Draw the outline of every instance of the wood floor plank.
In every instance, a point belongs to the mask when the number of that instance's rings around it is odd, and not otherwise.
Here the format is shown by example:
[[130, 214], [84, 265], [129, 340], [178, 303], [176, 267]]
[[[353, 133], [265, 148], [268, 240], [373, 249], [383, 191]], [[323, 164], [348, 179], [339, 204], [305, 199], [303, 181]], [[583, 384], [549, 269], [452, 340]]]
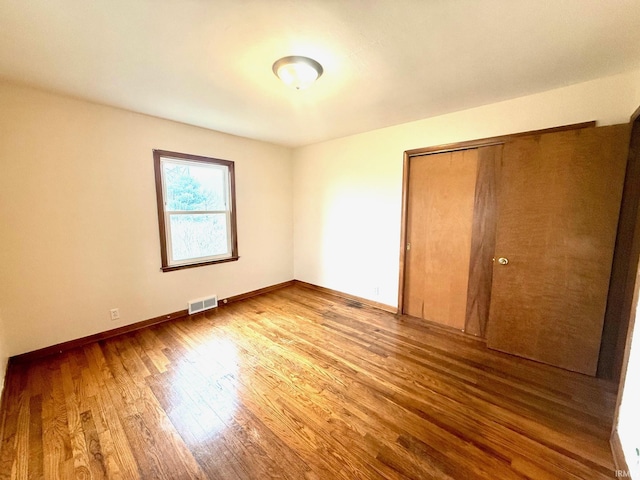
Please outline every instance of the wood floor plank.
[[18, 416], [21, 404], [20, 401], [22, 397], [29, 394], [25, 390], [25, 366], [17, 366], [11, 370], [11, 375], [7, 374], [5, 382], [5, 394], [11, 401], [5, 402], [5, 409], [1, 412], [3, 437], [0, 446], [0, 479], [4, 480], [11, 478], [11, 473], [13, 465], [17, 460], [16, 451], [16, 437], [18, 425]]
[[70, 438], [74, 468], [74, 478], [89, 478], [91, 475], [89, 467], [89, 451], [86, 444], [84, 432], [82, 428], [81, 416], [78, 407], [79, 403], [76, 395], [69, 360], [61, 365], [62, 383], [67, 415], [67, 426]]
[[[384, 345], [386, 352], [391, 353], [395, 357], [406, 356], [405, 360], [418, 364], [423, 364], [424, 360], [429, 360], [430, 377], [434, 369], [455, 379], [462, 380], [471, 387], [480, 386], [484, 383], [490, 382], [491, 394], [498, 387], [503, 386], [502, 395], [498, 396], [497, 400], [508, 399], [502, 406], [511, 407], [515, 403], [521, 414], [521, 407], [528, 407], [535, 411], [545, 399], [553, 399], [554, 409], [544, 408], [544, 418], [548, 418], [549, 414], [558, 410], [558, 395], [550, 397], [538, 389], [522, 382], [515, 382], [505, 379], [506, 373], [488, 370], [484, 364], [469, 364], [468, 359], [458, 356], [453, 352], [440, 350], [436, 345], [430, 343], [427, 350], [425, 346], [415, 342], [405, 343], [405, 339], [396, 337], [391, 340], [386, 340], [378, 336], [373, 339], [377, 344]], [[599, 423], [602, 429], [600, 431], [607, 435], [610, 430], [607, 426], [611, 422], [599, 422], [599, 418], [594, 415], [584, 414], [584, 422], [581, 426], [593, 426]], [[352, 321], [348, 317], [339, 316], [333, 311], [331, 316], [323, 313], [324, 325], [333, 323], [331, 317], [338, 318], [340, 324]], [[358, 332], [364, 332], [368, 326], [363, 322], [359, 322]], [[564, 395], [566, 405], [571, 403], [571, 395]], [[473, 395], [482, 394], [482, 389], [474, 388]]]
[[[267, 426], [291, 448], [295, 449], [303, 459], [312, 465], [320, 474], [322, 478], [343, 478], [337, 470], [327, 463], [325, 457], [321, 455], [320, 448], [315, 440], [315, 433], [303, 423], [299, 423], [289, 417], [277, 402], [277, 393], [266, 388], [258, 376], [253, 376], [243, 382], [229, 384], [228, 380], [221, 377], [218, 381], [220, 385], [228, 387], [227, 392], [232, 402], [234, 398], [241, 397], [246, 407], [260, 417]], [[170, 329], [172, 334], [181, 339], [184, 334], [178, 326]], [[198, 344], [193, 339], [188, 340], [197, 348]], [[181, 374], [188, 374], [189, 369], [183, 368]], [[192, 378], [187, 378], [188, 383], [192, 382]]]
[[[108, 341], [106, 346], [107, 361], [115, 375], [120, 381], [117, 386], [127, 408], [121, 418], [127, 437], [133, 441], [136, 457], [141, 465], [143, 477], [162, 478], [172, 479], [179, 475], [185, 478], [206, 478], [191, 454], [176, 433], [156, 398], [146, 385], [145, 380], [150, 374], [134, 350], [129, 336], [124, 336], [118, 339]], [[108, 389], [113, 379], [107, 379], [106, 382]]]
[[[476, 409], [481, 415], [467, 418], [469, 405], [476, 401], [474, 397], [469, 397], [461, 404], [453, 397], [442, 392], [432, 395], [429, 387], [417, 392], [411, 386], [420, 380], [419, 375], [407, 382], [402, 390], [396, 392], [394, 384], [378, 382], [378, 387], [383, 393], [383, 398], [395, 400], [399, 395], [407, 413], [414, 413], [448, 430], [456, 437], [461, 436], [461, 432], [466, 432], [466, 439], [478, 442], [477, 446], [482, 450], [492, 451], [494, 455], [500, 456], [500, 452], [504, 452], [511, 457], [525, 453], [535, 457], [540, 462], [546, 462], [549, 469], [556, 461], [554, 449], [544, 449], [529, 437], [520, 435], [510, 428], [504, 428], [500, 423], [485, 420], [485, 408], [492, 408], [491, 404], [482, 405]], [[575, 464], [573, 468], [587, 472], [594, 468], [603, 472], [608, 470], [591, 461], [592, 453], [602, 451], [604, 456], [608, 456], [608, 450], [604, 448], [607, 436], [599, 439], [600, 449], [585, 449], [586, 456], [578, 458], [570, 453], [567, 459]], [[378, 365], [373, 361], [365, 364], [361, 355], [353, 355], [349, 352], [332, 352], [335, 339], [328, 337], [324, 352], [318, 351], [317, 355], [332, 354], [352, 362], [351, 365], [355, 365], [359, 362], [366, 365], [362, 371], [370, 374], [379, 372]], [[300, 338], [306, 337], [306, 328], [295, 325], [289, 325], [281, 329], [281, 334], [286, 335], [286, 332], [295, 331]], [[441, 415], [425, 417], [424, 402], [429, 403], [430, 409], [434, 409]], [[392, 376], [395, 383], [404, 376], [401, 371]], [[445, 423], [439, 420], [442, 415], [446, 419]], [[390, 414], [395, 418], [399, 418], [399, 414]], [[285, 322], [284, 317], [279, 317], [279, 321]], [[304, 340], [311, 346], [312, 341]], [[352, 390], [358, 385], [351, 385]], [[469, 452], [463, 456], [468, 458]], [[579, 463], [587, 463], [586, 467]], [[382, 387], [387, 387], [386, 393]], [[431, 435], [437, 435], [435, 430]], [[274, 325], [274, 329], [280, 328]]]
[[232, 480], [241, 478], [233, 467], [237, 460], [223, 440], [219, 439], [216, 433], [207, 428], [208, 423], [201, 421], [198, 406], [194, 405], [190, 399], [191, 395], [173, 378], [163, 378], [149, 379], [150, 387], [167, 413], [170, 420], [175, 426], [181, 437], [206, 475], [210, 478], [228, 478]]
[[[387, 417], [396, 419], [395, 423], [400, 425], [403, 431], [414, 431], [415, 421], [414, 415], [420, 415], [420, 407], [407, 408], [407, 405], [411, 405], [411, 400], [405, 399], [402, 406], [398, 405], [396, 392], [391, 384], [384, 385], [379, 383], [363, 380], [353, 382], [349, 385], [349, 389], [357, 393], [358, 398], [372, 398], [378, 409], [383, 411]], [[458, 438], [457, 432], [447, 428], [442, 428], [442, 424], [433, 418], [429, 418], [430, 422], [424, 422], [419, 425], [422, 432], [429, 430], [431, 441], [441, 442], [449, 448], [455, 450], [459, 458], [475, 460], [481, 465], [483, 454], [465, 441]], [[501, 467], [495, 462], [493, 466], [495, 472], [500, 473], [500, 478], [510, 478], [510, 474], [506, 469], [501, 472], [500, 468], [506, 467], [504, 462]], [[398, 422], [397, 418], [403, 418], [402, 422]], [[373, 411], [369, 415], [375, 415]], [[493, 461], [490, 457], [487, 461]], [[321, 357], [321, 352], [317, 352]]]
[[482, 341], [412, 317], [391, 314], [345, 299], [298, 286], [291, 286], [201, 314], [157, 325], [29, 363], [12, 365], [7, 374], [0, 457], [0, 478], [57, 479], [76, 478], [99, 479], [211, 479], [234, 480], [279, 478], [292, 480], [359, 479], [611, 479], [615, 474], [608, 441], [616, 390], [613, 384], [489, 350]]
[[[340, 445], [347, 440], [352, 431], [344, 428], [344, 424], [336, 425], [332, 417], [330, 408], [323, 408], [315, 403], [304, 391], [298, 390], [287, 384], [287, 378], [277, 371], [277, 365], [271, 364], [266, 368], [254, 367], [260, 370], [252, 379], [255, 383], [260, 383], [264, 391], [278, 391], [277, 403], [281, 409], [291, 415], [295, 415], [299, 418], [307, 417], [313, 434], [319, 433], [323, 436], [336, 436], [338, 441], [331, 455], [338, 456], [344, 453], [344, 445]], [[343, 469], [351, 471], [347, 474], [352, 478], [359, 478], [361, 471], [365, 471], [369, 466], [363, 465], [355, 469], [350, 463], [345, 462], [342, 456]], [[307, 411], [312, 410], [313, 416], [306, 415], [295, 407], [298, 403], [305, 406]], [[359, 447], [357, 442], [348, 442], [353, 454]], [[340, 436], [335, 433], [339, 427], [342, 431]], [[311, 418], [320, 420], [311, 422]], [[317, 448], [325, 448], [323, 445]]]
[[43, 443], [44, 477], [48, 479], [64, 479], [67, 461], [72, 460], [72, 450], [67, 418], [67, 414], [62, 381], [62, 376], [58, 361], [53, 364], [49, 371], [51, 387], [43, 399], [42, 415], [43, 427]]
[[114, 402], [105, 382], [113, 376], [108, 368], [100, 345], [96, 343], [84, 348], [84, 352], [87, 359], [91, 376], [96, 384], [97, 394], [91, 408], [92, 417], [96, 426], [100, 443], [104, 453], [105, 465], [110, 478], [119, 478], [136, 479], [140, 478], [139, 469], [128, 439], [117, 411], [118, 407]]
[[[543, 405], [544, 415], [540, 418], [545, 419], [552, 413], [566, 406], [574, 406], [570, 395], [566, 395], [564, 405], [558, 405], [558, 396], [545, 395], [545, 392], [523, 383], [510, 381], [503, 372], [497, 372], [480, 363], [472, 364], [468, 358], [444, 350], [435, 343], [430, 343], [427, 351], [424, 345], [412, 338], [404, 337], [394, 334], [387, 336], [387, 332], [377, 329], [373, 330], [367, 323], [354, 320], [345, 315], [339, 315], [333, 312], [334, 322], [328, 314], [322, 315], [325, 319], [325, 325], [331, 328], [338, 328], [343, 325], [349, 325], [349, 330], [358, 332], [358, 335], [367, 335], [370, 341], [379, 349], [396, 357], [402, 356], [406, 360], [420, 365], [427, 362], [431, 372], [436, 371], [457, 379], [471, 386], [476, 386], [475, 395], [483, 390], [483, 384], [490, 383], [487, 389], [494, 393], [497, 389], [501, 389], [497, 400], [504, 400], [503, 405], [508, 407], [536, 409], [548, 399], [548, 405]], [[607, 422], [600, 422], [597, 416], [585, 413], [584, 420], [581, 426], [593, 427], [600, 426], [602, 430], [608, 432]], [[547, 408], [553, 405], [553, 409]]]
[[100, 442], [99, 436], [95, 426], [91, 410], [89, 409], [81, 414], [81, 422], [82, 428], [85, 438], [85, 443], [89, 460], [90, 476], [92, 479], [97, 480], [107, 478], [108, 473], [104, 458], [103, 448]]
[[11, 479], [20, 480], [27, 480], [29, 472], [29, 463], [17, 461], [21, 458], [29, 458], [30, 413], [30, 397], [24, 393], [21, 398], [16, 431], [15, 445], [16, 459], [12, 467]]
[[28, 447], [29, 451], [28, 456], [29, 456], [28, 469], [29, 467], [28, 478], [31, 480], [37, 480], [42, 479], [44, 475], [43, 464], [42, 424], [42, 403], [41, 394], [30, 397], [29, 428], [29, 440]]

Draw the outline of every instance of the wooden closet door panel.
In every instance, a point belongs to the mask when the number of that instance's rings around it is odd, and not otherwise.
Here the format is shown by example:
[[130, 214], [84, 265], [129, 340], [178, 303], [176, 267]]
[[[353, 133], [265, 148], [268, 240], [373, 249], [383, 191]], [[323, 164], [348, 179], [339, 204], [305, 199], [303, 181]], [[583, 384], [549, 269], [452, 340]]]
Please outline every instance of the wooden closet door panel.
[[407, 237], [410, 248], [406, 253], [405, 290], [404, 313], [460, 329], [464, 329], [465, 319], [475, 188], [478, 159], [477, 149], [413, 157], [411, 161], [409, 179], [407, 229]]
[[478, 169], [475, 190], [475, 202], [473, 218], [473, 229], [471, 245], [466, 312], [465, 332], [482, 338], [486, 337], [486, 327], [489, 317], [493, 267], [492, 259], [495, 252], [495, 245], [497, 214], [497, 183], [499, 179], [499, 170], [501, 163], [503, 144], [478, 148]]
[[[596, 371], [624, 177], [629, 134], [627, 124], [607, 127], [585, 129], [521, 138], [505, 145], [499, 189], [499, 214], [487, 341], [488, 347], [594, 376]], [[510, 262], [503, 266], [496, 261], [502, 256]]]

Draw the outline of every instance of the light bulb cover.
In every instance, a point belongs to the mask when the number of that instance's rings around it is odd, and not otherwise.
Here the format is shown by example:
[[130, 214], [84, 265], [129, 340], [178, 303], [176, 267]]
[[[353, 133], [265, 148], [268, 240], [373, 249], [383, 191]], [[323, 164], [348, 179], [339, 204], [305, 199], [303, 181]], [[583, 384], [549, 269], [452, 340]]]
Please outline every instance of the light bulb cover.
[[288, 86], [299, 90], [307, 88], [317, 80], [323, 73], [323, 67], [316, 61], [310, 58], [302, 56], [288, 56], [280, 59], [274, 63], [272, 68], [275, 75]]

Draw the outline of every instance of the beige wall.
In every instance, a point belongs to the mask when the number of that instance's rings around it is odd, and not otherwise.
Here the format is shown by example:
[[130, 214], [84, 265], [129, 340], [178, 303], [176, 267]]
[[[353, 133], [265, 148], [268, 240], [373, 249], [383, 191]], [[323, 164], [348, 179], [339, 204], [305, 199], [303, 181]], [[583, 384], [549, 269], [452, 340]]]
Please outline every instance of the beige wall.
[[4, 387], [5, 375], [7, 367], [9, 354], [8, 351], [6, 339], [5, 324], [2, 315], [2, 311], [0, 311], [0, 396], [2, 392]]
[[[0, 270], [0, 310], [4, 319], [7, 349], [3, 358], [186, 308], [186, 301], [213, 293], [222, 298], [292, 279], [292, 183], [291, 151], [286, 148], [6, 84], [0, 83]], [[160, 272], [159, 238], [152, 154], [154, 148], [216, 157], [236, 161], [239, 261], [165, 273]], [[110, 321], [108, 309], [120, 308], [121, 321]]]
[[627, 122], [631, 114], [640, 103], [640, 70], [631, 73], [615, 76], [477, 108], [325, 142], [294, 150], [294, 254], [295, 278], [395, 306], [397, 303], [403, 150], [595, 120], [601, 125]]

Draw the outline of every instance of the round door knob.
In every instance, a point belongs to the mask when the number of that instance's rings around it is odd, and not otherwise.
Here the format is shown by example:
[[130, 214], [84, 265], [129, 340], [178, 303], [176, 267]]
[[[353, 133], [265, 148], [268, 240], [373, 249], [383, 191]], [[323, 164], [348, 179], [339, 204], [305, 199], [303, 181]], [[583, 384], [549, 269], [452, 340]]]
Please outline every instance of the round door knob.
[[510, 262], [509, 261], [508, 259], [504, 257], [500, 257], [499, 259], [498, 257], [498, 263], [502, 265], [506, 265]]

